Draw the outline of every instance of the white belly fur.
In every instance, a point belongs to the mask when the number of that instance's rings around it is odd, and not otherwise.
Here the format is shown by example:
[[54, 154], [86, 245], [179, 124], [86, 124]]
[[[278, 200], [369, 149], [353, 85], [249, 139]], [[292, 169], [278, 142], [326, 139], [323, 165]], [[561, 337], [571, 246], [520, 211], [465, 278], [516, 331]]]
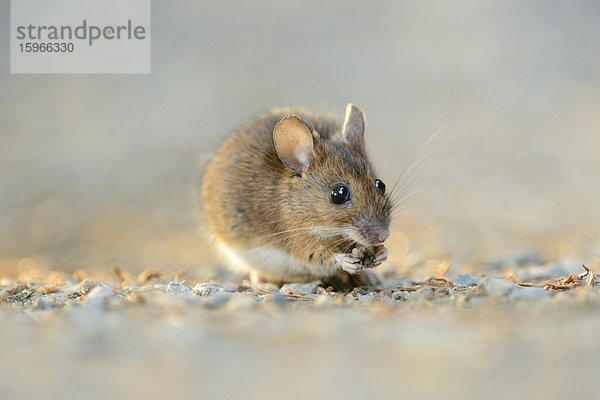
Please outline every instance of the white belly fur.
[[256, 271], [262, 274], [272, 278], [291, 281], [304, 281], [332, 276], [336, 272], [336, 268], [330, 265], [326, 266], [312, 265], [301, 262], [283, 251], [270, 247], [256, 247], [248, 249], [236, 248], [218, 242], [218, 247], [227, 259], [228, 263], [231, 268], [240, 272], [248, 273], [252, 271]]

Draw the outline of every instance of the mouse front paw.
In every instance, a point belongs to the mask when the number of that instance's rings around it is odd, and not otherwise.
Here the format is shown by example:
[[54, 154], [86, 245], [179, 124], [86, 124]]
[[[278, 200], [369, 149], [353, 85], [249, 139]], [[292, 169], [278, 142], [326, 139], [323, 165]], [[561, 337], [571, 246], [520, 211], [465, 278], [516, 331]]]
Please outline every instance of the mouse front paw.
[[387, 260], [388, 253], [388, 249], [382, 244], [378, 244], [380, 245], [375, 246], [375, 252], [373, 262], [373, 267], [375, 267], [381, 264], [385, 261]]
[[352, 254], [344, 253], [336, 253], [333, 257], [333, 261], [334, 265], [341, 267], [345, 271], [353, 275], [357, 273], [358, 271], [362, 270], [363, 266], [361, 260], [352, 256]]

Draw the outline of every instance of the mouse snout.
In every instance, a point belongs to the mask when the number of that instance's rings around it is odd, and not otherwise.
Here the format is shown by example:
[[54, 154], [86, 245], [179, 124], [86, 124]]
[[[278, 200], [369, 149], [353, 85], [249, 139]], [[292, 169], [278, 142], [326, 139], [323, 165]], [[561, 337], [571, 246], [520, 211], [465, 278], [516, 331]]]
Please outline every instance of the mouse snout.
[[388, 238], [390, 234], [389, 227], [376, 223], [368, 221], [363, 221], [360, 225], [360, 231], [362, 235], [365, 239], [371, 245], [382, 243]]
[[374, 241], [376, 244], [381, 243], [382, 243], [388, 238], [390, 234], [389, 229], [382, 229], [384, 230], [379, 230], [374, 233], [373, 236]]

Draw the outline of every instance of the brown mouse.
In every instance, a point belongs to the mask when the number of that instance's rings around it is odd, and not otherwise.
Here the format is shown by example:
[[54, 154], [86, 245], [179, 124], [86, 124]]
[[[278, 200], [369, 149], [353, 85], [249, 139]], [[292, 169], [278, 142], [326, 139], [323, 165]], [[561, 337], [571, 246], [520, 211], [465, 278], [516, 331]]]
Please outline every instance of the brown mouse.
[[201, 194], [207, 221], [217, 245], [226, 257], [230, 266], [250, 274], [252, 281], [299, 282], [340, 277], [347, 273], [359, 278], [360, 283], [375, 284], [378, 276], [368, 268], [377, 266], [387, 259], [387, 250], [382, 244], [389, 235], [392, 205], [383, 182], [379, 180], [366, 156], [364, 135], [365, 122], [362, 110], [348, 103], [343, 123], [339, 124], [331, 115], [317, 115], [296, 109], [277, 109], [257, 118], [228, 138], [207, 165], [202, 181]]

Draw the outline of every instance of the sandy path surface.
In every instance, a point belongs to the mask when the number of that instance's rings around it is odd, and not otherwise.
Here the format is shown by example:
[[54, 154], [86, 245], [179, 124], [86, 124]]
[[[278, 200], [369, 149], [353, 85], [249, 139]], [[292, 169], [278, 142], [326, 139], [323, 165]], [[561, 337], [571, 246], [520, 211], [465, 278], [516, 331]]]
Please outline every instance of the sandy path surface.
[[[118, 283], [55, 275], [45, 281], [16, 284], [5, 279], [0, 286], [0, 390], [6, 398], [40, 397], [49, 398], [162, 398], [166, 397], [269, 398], [311, 398], [317, 394], [331, 398], [593, 398], [597, 390], [595, 379], [599, 370], [600, 291], [594, 273], [582, 270], [566, 275], [571, 266], [527, 265], [506, 277], [459, 275], [452, 278], [433, 278], [418, 282], [390, 278], [380, 288], [362, 288], [343, 293], [314, 284], [290, 284], [279, 288], [273, 285], [252, 286], [249, 282], [222, 281], [200, 282], [142, 272], [136, 279], [123, 271], [118, 271]], [[553, 277], [562, 267], [563, 277]]]

